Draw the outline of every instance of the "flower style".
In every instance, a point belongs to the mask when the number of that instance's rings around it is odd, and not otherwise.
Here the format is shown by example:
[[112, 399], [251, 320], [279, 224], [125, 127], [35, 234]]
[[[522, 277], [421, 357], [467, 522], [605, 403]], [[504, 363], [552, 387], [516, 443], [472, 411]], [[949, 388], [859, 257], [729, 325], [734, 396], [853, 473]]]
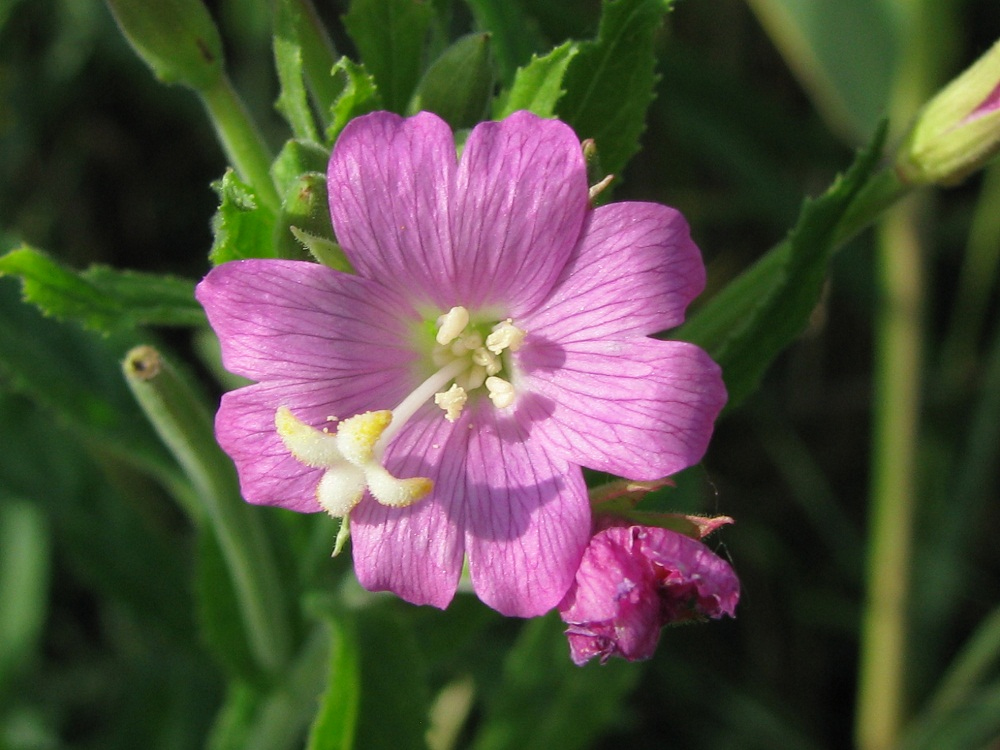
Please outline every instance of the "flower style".
[[630, 661], [648, 659], [654, 654], [662, 626], [707, 618], [719, 619], [724, 615], [732, 616], [739, 598], [739, 581], [729, 564], [714, 554], [701, 542], [669, 529], [643, 526], [613, 526], [597, 533], [588, 546], [576, 575], [575, 582], [559, 607], [561, 617], [568, 624], [567, 633], [573, 661], [579, 666], [598, 655], [602, 664], [615, 655]]
[[212, 270], [196, 291], [220, 340], [226, 368], [258, 382], [224, 395], [216, 420], [217, 440], [235, 461], [247, 501], [349, 517], [356, 576], [370, 590], [392, 590], [408, 601], [445, 607], [454, 596], [466, 557], [474, 590], [483, 601], [503, 614], [532, 617], [556, 606], [570, 586], [590, 537], [591, 517], [581, 465], [639, 480], [666, 476], [700, 460], [726, 396], [717, 365], [695, 345], [647, 337], [681, 323], [686, 306], [704, 287], [704, 267], [683, 219], [673, 208], [647, 203], [619, 203], [591, 209], [580, 141], [567, 125], [523, 112], [473, 128], [459, 160], [448, 125], [428, 112], [405, 119], [383, 111], [356, 119], [343, 130], [330, 159], [328, 183], [333, 226], [355, 276], [314, 263], [274, 260], [231, 261]]

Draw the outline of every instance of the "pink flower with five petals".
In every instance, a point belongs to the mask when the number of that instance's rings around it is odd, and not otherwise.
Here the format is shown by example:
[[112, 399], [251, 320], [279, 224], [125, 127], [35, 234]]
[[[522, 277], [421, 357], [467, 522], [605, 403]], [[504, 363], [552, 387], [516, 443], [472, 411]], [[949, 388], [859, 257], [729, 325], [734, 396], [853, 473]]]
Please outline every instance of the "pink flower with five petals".
[[590, 537], [591, 517], [582, 465], [639, 481], [667, 476], [701, 460], [726, 395], [718, 367], [701, 349], [686, 343], [648, 338], [681, 322], [687, 305], [704, 287], [704, 267], [681, 214], [663, 205], [627, 202], [591, 209], [581, 144], [568, 125], [523, 112], [473, 128], [460, 158], [446, 123], [427, 112], [408, 118], [380, 112], [356, 119], [345, 128], [332, 153], [328, 175], [330, 207], [336, 236], [357, 274], [345, 274], [316, 263], [249, 259], [223, 264], [207, 274], [196, 293], [220, 339], [226, 368], [258, 382], [224, 395], [216, 420], [217, 439], [236, 463], [244, 496], [250, 502], [349, 517], [356, 574], [365, 588], [393, 591], [410, 602], [446, 607], [454, 595], [466, 558], [473, 587], [482, 601], [506, 615], [535, 616], [557, 606], [571, 585]]

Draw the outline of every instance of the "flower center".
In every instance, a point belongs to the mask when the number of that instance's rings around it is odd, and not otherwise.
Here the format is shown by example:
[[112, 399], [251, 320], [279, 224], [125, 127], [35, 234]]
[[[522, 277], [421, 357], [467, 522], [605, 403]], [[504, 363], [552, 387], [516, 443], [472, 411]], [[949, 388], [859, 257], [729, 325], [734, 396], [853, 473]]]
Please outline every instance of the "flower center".
[[485, 387], [491, 401], [496, 408], [503, 409], [512, 405], [516, 396], [514, 387], [509, 380], [499, 376], [504, 371], [504, 351], [518, 351], [527, 333], [514, 325], [511, 319], [503, 320], [490, 327], [488, 333], [481, 328], [470, 323], [470, 315], [466, 308], [458, 306], [452, 308], [438, 319], [438, 328], [432, 360], [437, 367], [445, 368], [455, 363], [466, 363], [461, 372], [454, 377], [451, 387], [434, 395], [434, 402], [445, 411], [445, 418], [452, 422], [458, 418], [471, 392]]
[[[467, 401], [469, 392], [484, 388], [496, 408], [507, 408], [515, 401], [515, 387], [500, 375], [504, 370], [504, 352], [518, 350], [526, 334], [508, 319], [491, 326], [486, 334], [470, 322], [469, 312], [463, 307], [454, 307], [438, 319], [432, 361], [439, 368], [392, 410], [368, 411], [340, 421], [334, 433], [327, 427], [318, 429], [302, 422], [285, 406], [280, 406], [275, 415], [275, 428], [284, 445], [297, 460], [308, 466], [325, 470], [316, 489], [318, 503], [333, 517], [346, 517], [362, 497], [366, 488], [380, 504], [396, 507], [405, 507], [425, 497], [433, 487], [430, 479], [423, 477], [403, 479], [392, 476], [383, 465], [384, 454], [389, 443], [421, 406], [432, 398], [449, 421], [456, 421]], [[334, 416], [327, 421], [338, 422]]]

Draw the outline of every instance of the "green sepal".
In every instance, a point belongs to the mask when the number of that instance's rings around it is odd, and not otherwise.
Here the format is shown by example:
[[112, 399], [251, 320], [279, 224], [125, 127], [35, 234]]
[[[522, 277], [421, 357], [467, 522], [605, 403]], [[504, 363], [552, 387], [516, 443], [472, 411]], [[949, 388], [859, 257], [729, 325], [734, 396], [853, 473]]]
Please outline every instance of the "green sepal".
[[376, 81], [386, 108], [400, 114], [404, 112], [419, 79], [425, 42], [433, 15], [433, 8], [430, 3], [407, 0], [352, 0], [348, 13], [343, 16], [344, 26], [357, 47], [362, 61]]
[[74, 320], [89, 329], [105, 333], [128, 330], [145, 325], [197, 326], [205, 323], [204, 312], [194, 299], [194, 282], [175, 277], [129, 271], [122, 271], [102, 266], [93, 266], [80, 273], [63, 267], [43, 253], [26, 244], [0, 257], [0, 276], [9, 274], [21, 278], [23, 299], [35, 305], [45, 314], [61, 320]]
[[220, 205], [212, 221], [214, 240], [208, 257], [214, 266], [232, 260], [252, 258], [273, 258], [278, 256], [273, 240], [276, 219], [274, 213], [261, 203], [252, 187], [243, 182], [232, 169], [228, 169], [221, 179], [212, 183], [213, 188], [220, 197]]
[[511, 87], [500, 94], [494, 102], [493, 115], [494, 119], [501, 119], [518, 110], [528, 110], [542, 117], [555, 117], [557, 104], [565, 92], [563, 81], [568, 66], [579, 50], [575, 42], [566, 42], [542, 57], [533, 56], [527, 64], [517, 70]]
[[324, 174], [317, 172], [307, 172], [298, 176], [290, 186], [284, 200], [280, 217], [276, 224], [275, 244], [280, 258], [302, 259], [304, 255], [300, 237], [324, 239], [332, 243], [333, 231], [328, 204], [326, 178]]
[[408, 108], [410, 114], [422, 111], [433, 112], [446, 121], [453, 130], [472, 127], [486, 116], [495, 81], [490, 35], [485, 33], [465, 35], [450, 45], [428, 69], [419, 83]]
[[804, 330], [820, 297], [828, 265], [842, 232], [841, 225], [859, 192], [868, 184], [880, 156], [888, 125], [883, 122], [870, 146], [859, 154], [846, 174], [837, 180], [822, 197], [805, 201], [798, 221], [786, 241], [772, 249], [753, 267], [710, 300], [683, 326], [670, 336], [701, 345], [721, 366], [729, 397], [727, 409], [735, 406], [754, 390], [771, 362]]
[[329, 117], [329, 124], [325, 132], [326, 144], [332, 145], [348, 122], [354, 118], [383, 108], [383, 102], [374, 78], [367, 71], [363, 65], [357, 64], [345, 57], [337, 62], [333, 69], [334, 80], [339, 88], [339, 93], [332, 104]]
[[314, 172], [325, 173], [330, 157], [329, 150], [317, 142], [308, 140], [290, 139], [282, 148], [271, 167], [271, 176], [280, 194], [286, 195], [293, 184], [300, 175], [307, 172]]
[[314, 236], [292, 225], [290, 229], [293, 236], [316, 261], [332, 269], [346, 273], [355, 273], [353, 268], [339, 244], [324, 237]]
[[571, 60], [562, 84], [567, 90], [556, 106], [559, 117], [572, 126], [581, 139], [593, 138], [599, 147], [605, 168], [612, 174], [619, 174], [627, 162], [638, 150], [640, 137], [645, 127], [646, 112], [653, 97], [656, 84], [654, 38], [665, 14], [672, 6], [672, 0], [604, 0], [597, 40], [580, 44], [578, 54]]
[[199, 91], [210, 88], [217, 83], [223, 73], [223, 54], [221, 40], [216, 25], [201, 0], [106, 0], [121, 30], [138, 55], [152, 70], [158, 79], [166, 83], [180, 83]]

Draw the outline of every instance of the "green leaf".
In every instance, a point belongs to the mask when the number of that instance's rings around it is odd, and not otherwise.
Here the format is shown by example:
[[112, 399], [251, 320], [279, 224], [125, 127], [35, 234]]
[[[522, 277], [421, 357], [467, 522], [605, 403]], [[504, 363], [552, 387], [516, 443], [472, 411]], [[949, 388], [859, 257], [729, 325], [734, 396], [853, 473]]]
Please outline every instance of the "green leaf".
[[262, 675], [252, 652], [243, 616], [227, 563], [215, 533], [208, 525], [199, 530], [195, 587], [198, 620], [204, 644], [229, 675], [251, 682], [259, 681]]
[[464, 36], [453, 43], [430, 66], [421, 80], [408, 108], [410, 114], [422, 111], [430, 111], [440, 116], [454, 130], [472, 127], [485, 117], [494, 86], [494, 77], [490, 34], [477, 33]]
[[334, 79], [342, 87], [331, 108], [329, 125], [325, 133], [326, 144], [332, 145], [348, 122], [355, 117], [383, 108], [382, 99], [374, 79], [367, 71], [363, 65], [359, 65], [345, 57], [339, 60], [333, 70]]
[[533, 56], [529, 63], [517, 70], [512, 86], [495, 99], [493, 114], [495, 119], [501, 119], [518, 110], [528, 110], [542, 117], [555, 117], [557, 104], [564, 93], [563, 80], [568, 66], [580, 49], [574, 42], [566, 42], [542, 57]]
[[80, 273], [66, 269], [38, 250], [25, 245], [0, 257], [0, 275], [10, 274], [21, 278], [24, 300], [35, 305], [47, 315], [63, 320], [75, 320], [87, 328], [102, 332], [125, 330], [144, 325], [203, 325], [205, 320], [203, 311], [194, 299], [194, 283], [186, 279], [94, 266]]
[[275, 4], [274, 15], [274, 53], [280, 88], [280, 93], [275, 106], [290, 124], [296, 138], [318, 141], [319, 137], [310, 107], [303, 69], [303, 52], [298, 33], [299, 7], [290, 0], [280, 0]]
[[525, 623], [518, 641], [508, 655], [500, 681], [475, 741], [471, 746], [475, 750], [573, 750], [592, 747], [595, 739], [624, 718], [624, 701], [641, 677], [641, 667], [621, 661], [613, 661], [603, 665], [593, 663], [581, 668], [574, 665], [569, 657], [569, 648], [563, 633], [564, 625], [557, 616], [551, 614]]
[[0, 498], [0, 692], [3, 692], [12, 674], [34, 651], [45, 623], [48, 607], [50, 540], [45, 517], [35, 505], [22, 501]]
[[492, 37], [494, 44], [494, 53], [500, 72], [501, 80], [506, 83], [510, 82], [519, 66], [524, 65], [537, 50], [545, 48], [537, 24], [524, 13], [519, 0], [465, 0], [471, 9], [478, 28], [489, 33]]
[[654, 36], [673, 0], [605, 0], [597, 40], [580, 45], [578, 54], [570, 63], [563, 82], [566, 92], [557, 105], [559, 117], [572, 126], [581, 139], [591, 138], [595, 140], [604, 169], [610, 174], [619, 174], [629, 159], [639, 149], [639, 139], [645, 127], [645, 118], [657, 78], [655, 74]]
[[91, 447], [107, 450], [131, 464], [152, 472], [168, 486], [177, 487], [183, 483], [176, 465], [147, 424], [121, 379], [118, 361], [131, 342], [116, 334], [106, 338], [41, 317], [35, 309], [19, 302], [12, 284], [0, 283], [0, 381], [5, 387], [25, 395], [46, 408], [88, 442]]
[[836, 247], [839, 225], [859, 192], [868, 182], [880, 154], [886, 131], [883, 125], [868, 149], [860, 153], [847, 173], [836, 181], [820, 199], [806, 201], [796, 225], [787, 240], [770, 251], [756, 266], [719, 293], [673, 336], [703, 346], [721, 366], [729, 395], [728, 409], [735, 406], [754, 389], [770, 364], [806, 327], [810, 316], [820, 298], [829, 260]]
[[431, 3], [414, 0], [352, 0], [349, 12], [343, 18], [345, 27], [358, 49], [362, 62], [374, 77], [386, 107], [390, 110], [400, 114], [404, 112], [419, 79], [425, 40], [433, 14]]
[[308, 750], [351, 750], [355, 745], [354, 740], [358, 718], [361, 681], [357, 637], [346, 618], [337, 618], [328, 613], [325, 618], [330, 634], [328, 681], [309, 737]]
[[896, 21], [900, 14], [886, 0], [751, 0], [749, 4], [830, 125], [850, 141], [863, 142], [873, 133], [878, 122], [884, 116], [898, 62], [900, 36]]
[[232, 169], [228, 169], [222, 178], [211, 185], [220, 197], [220, 205], [212, 221], [214, 240], [209, 257], [214, 266], [232, 260], [251, 258], [273, 258], [278, 256], [273, 242], [275, 222], [275, 215], [259, 201], [252, 187], [243, 182]]

